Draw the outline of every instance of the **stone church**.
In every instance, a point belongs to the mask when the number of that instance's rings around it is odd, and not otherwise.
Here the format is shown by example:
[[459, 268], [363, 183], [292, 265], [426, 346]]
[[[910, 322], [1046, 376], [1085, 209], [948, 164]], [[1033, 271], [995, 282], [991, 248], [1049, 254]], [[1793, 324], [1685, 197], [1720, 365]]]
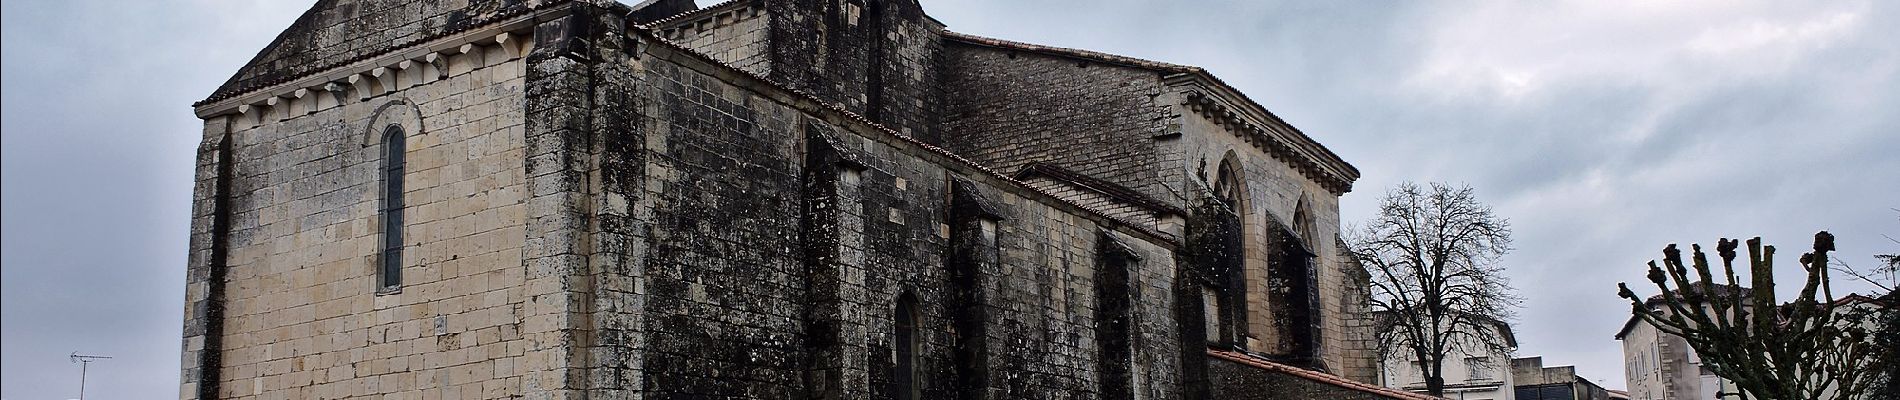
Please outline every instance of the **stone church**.
[[194, 192], [181, 398], [296, 399], [793, 399], [1419, 399], [1370, 385], [1377, 375], [1363, 272], [1341, 253], [1338, 204], [1360, 172], [1312, 138], [1201, 68], [952, 32], [911, 0], [736, 0], [700, 8], [688, 0], [650, 0], [635, 6], [604, 0], [321, 0], [194, 109], [204, 122]]

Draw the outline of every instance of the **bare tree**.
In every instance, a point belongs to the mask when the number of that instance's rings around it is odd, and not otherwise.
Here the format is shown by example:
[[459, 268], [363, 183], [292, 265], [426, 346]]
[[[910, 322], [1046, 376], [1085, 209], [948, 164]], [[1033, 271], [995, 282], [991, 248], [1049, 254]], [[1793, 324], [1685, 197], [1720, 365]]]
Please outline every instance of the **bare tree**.
[[[1879, 272], [1886, 274], [1886, 278], [1890, 283], [1894, 283], [1896, 274], [1900, 274], [1900, 253], [1884, 254], [1874, 256], [1885, 264], [1875, 269]], [[1896, 245], [1900, 245], [1900, 240], [1890, 236], [1883, 235], [1884, 238]], [[1884, 288], [1890, 292], [1895, 289], [1890, 286]], [[1900, 209], [1895, 209], [1896, 212], [1900, 212]]]
[[1519, 301], [1502, 275], [1497, 260], [1511, 249], [1511, 232], [1509, 223], [1477, 200], [1471, 188], [1432, 183], [1428, 189], [1408, 182], [1389, 190], [1381, 202], [1380, 214], [1348, 239], [1351, 250], [1372, 277], [1372, 308], [1383, 315], [1380, 332], [1381, 351], [1386, 357], [1409, 356], [1420, 362], [1429, 395], [1442, 396], [1444, 392], [1443, 366], [1448, 354], [1482, 351], [1508, 351], [1508, 345], [1496, 325], [1508, 320]]
[[[1894, 310], [1900, 307], [1900, 291], [1896, 291], [1895, 287], [1900, 286], [1900, 278], [1895, 277], [1900, 274], [1900, 251], [1893, 254], [1875, 255], [1885, 264], [1875, 268], [1879, 272], [1884, 272], [1887, 284], [1883, 287], [1888, 293], [1880, 299], [1889, 307], [1883, 315], [1878, 316], [1879, 326], [1874, 336], [1877, 346], [1884, 350], [1874, 368], [1878, 376], [1870, 391], [1870, 398], [1883, 399], [1900, 399], [1900, 310]], [[1882, 236], [1900, 248], [1900, 240], [1890, 236]]]
[[1665, 248], [1663, 266], [1650, 261], [1648, 279], [1660, 289], [1659, 301], [1643, 301], [1625, 284], [1619, 284], [1619, 295], [1632, 301], [1632, 314], [1665, 333], [1682, 337], [1716, 375], [1734, 383], [1737, 392], [1721, 392], [1720, 396], [1744, 399], [1802, 400], [1822, 398], [1853, 399], [1868, 391], [1877, 376], [1867, 366], [1887, 353], [1868, 337], [1869, 313], [1857, 303], [1836, 300], [1830, 288], [1828, 253], [1835, 249], [1832, 235], [1822, 231], [1815, 236], [1813, 251], [1799, 258], [1807, 276], [1798, 297], [1787, 304], [1777, 302], [1773, 274], [1774, 246], [1763, 246], [1759, 237], [1748, 240], [1748, 266], [1752, 289], [1743, 289], [1734, 266], [1738, 241], [1723, 238], [1717, 243], [1725, 284], [1717, 282], [1708, 259], [1699, 245], [1693, 245], [1693, 264], [1685, 265], [1679, 249], [1673, 244]]

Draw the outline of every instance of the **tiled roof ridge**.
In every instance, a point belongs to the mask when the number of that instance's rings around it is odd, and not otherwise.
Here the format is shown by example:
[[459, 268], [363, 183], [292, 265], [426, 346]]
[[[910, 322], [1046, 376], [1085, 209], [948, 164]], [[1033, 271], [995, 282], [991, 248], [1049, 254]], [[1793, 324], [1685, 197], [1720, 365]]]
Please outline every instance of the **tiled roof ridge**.
[[1282, 373], [1313, 381], [1327, 384], [1347, 389], [1400, 399], [1409, 400], [1442, 400], [1440, 398], [1358, 382], [1333, 375], [1294, 367], [1277, 363], [1242, 353], [1209, 349], [1206, 354], [1213, 357], [1238, 363], [1255, 368]]
[[1091, 190], [1128, 203], [1156, 210], [1185, 215], [1186, 211], [1149, 197], [1129, 187], [1049, 163], [1041, 162], [1033, 162], [1021, 168], [1015, 176], [1019, 178], [1035, 175], [1043, 175]]
[[727, 10], [743, 3], [756, 2], [760, 0], [729, 0], [690, 11], [677, 14], [646, 23], [634, 25], [646, 29], [661, 29], [662, 26], [684, 21], [690, 19], [695, 19], [706, 16], [715, 15], [719, 12]]

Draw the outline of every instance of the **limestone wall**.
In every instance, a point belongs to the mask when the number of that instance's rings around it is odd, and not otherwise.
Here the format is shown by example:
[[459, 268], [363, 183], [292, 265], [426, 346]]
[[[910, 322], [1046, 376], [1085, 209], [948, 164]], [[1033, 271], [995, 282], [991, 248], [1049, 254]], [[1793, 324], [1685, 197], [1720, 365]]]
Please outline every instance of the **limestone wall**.
[[267, 86], [396, 49], [413, 46], [446, 34], [518, 16], [562, 1], [543, 0], [531, 1], [477, 1], [336, 0], [319, 3], [304, 13], [268, 47], [237, 72], [210, 97], [216, 99]]
[[820, 0], [762, 0], [769, 19], [773, 71], [767, 77], [773, 82], [811, 95], [906, 135], [934, 144], [939, 132], [936, 116], [938, 111], [937, 80], [940, 24], [928, 18], [916, 0], [842, 1]]
[[[1316, 256], [1313, 261], [1319, 282], [1321, 348], [1318, 353], [1325, 365], [1336, 370], [1346, 364], [1347, 355], [1369, 347], [1371, 343], [1350, 343], [1348, 323], [1365, 313], [1347, 295], [1353, 292], [1351, 271], [1337, 240], [1340, 225], [1338, 197], [1316, 180], [1295, 169], [1285, 160], [1272, 155], [1230, 132], [1220, 124], [1183, 106], [1173, 109], [1183, 135], [1160, 143], [1161, 152], [1169, 156], [1158, 170], [1183, 174], [1169, 177], [1185, 191], [1191, 189], [1192, 181], [1213, 182], [1222, 162], [1230, 159], [1236, 163], [1246, 195], [1242, 203], [1242, 223], [1245, 228], [1246, 274], [1250, 288], [1268, 288], [1270, 236], [1274, 224], [1284, 224], [1296, 230], [1295, 217], [1303, 207], [1309, 220], [1304, 242]], [[1292, 338], [1282, 337], [1291, 327], [1282, 327], [1270, 310], [1277, 306], [1270, 303], [1268, 290], [1248, 290], [1249, 332], [1257, 341], [1251, 344], [1255, 350], [1271, 353], [1285, 353], [1290, 350]]]
[[944, 62], [945, 142], [948, 148], [972, 160], [1010, 174], [1032, 163], [1047, 163], [1130, 188], [1146, 196], [1182, 208], [1188, 208], [1181, 195], [1168, 190], [1163, 183], [1160, 157], [1155, 147], [1155, 138], [1167, 132], [1166, 105], [1155, 102], [1162, 89], [1156, 72], [1026, 52], [1012, 52], [952, 41], [945, 48]]
[[[1199, 323], [1199, 302], [1182, 300], [1179, 237], [1074, 204], [1022, 183], [935, 147], [938, 28], [913, 2], [822, 8], [808, 1], [768, 1], [771, 65], [764, 76], [740, 64], [751, 56], [703, 56], [626, 25], [623, 5], [566, 2], [479, 34], [360, 62], [366, 71], [330, 71], [269, 93], [249, 93], [199, 108], [207, 120], [196, 195], [185, 345], [184, 398], [215, 381], [218, 398], [554, 398], [558, 397], [895, 398], [908, 380], [918, 398], [1181, 399], [1204, 391], [1200, 348], [1181, 348], [1183, 323]], [[945, 132], [1028, 137], [1019, 153], [1005, 145], [974, 157], [1025, 157], [1060, 163], [1165, 202], [1180, 201], [1188, 162], [1232, 143], [1164, 136], [1182, 124], [1153, 72], [1049, 57], [1024, 61], [993, 51], [972, 56], [1012, 79], [1069, 79], [1075, 90], [1048, 92], [1026, 82], [965, 98], [964, 117], [992, 106], [1010, 130], [949, 129]], [[381, 131], [392, 124], [408, 132], [403, 286], [379, 292]], [[1250, 216], [1286, 211], [1286, 195], [1312, 189], [1261, 160], [1248, 159]], [[863, 26], [832, 48], [780, 38], [847, 26]], [[1313, 194], [1314, 226], [1337, 227], [1335, 198]], [[1154, 133], [1178, 142], [1166, 162], [1153, 148]], [[1326, 240], [1315, 246], [1323, 261], [1337, 250]], [[968, 78], [991, 73], [954, 62]], [[1247, 391], [1275, 390], [1269, 382], [1238, 386]], [[915, 325], [900, 327], [898, 311], [908, 309]], [[1036, 137], [1037, 126], [1073, 130]], [[735, 48], [715, 41], [691, 49]]]
[[760, 75], [771, 75], [768, 19], [764, 14], [763, 5], [756, 1], [734, 3], [718, 9], [701, 10], [689, 15], [662, 21], [655, 28], [659, 36], [711, 57], [715, 60]]
[[[1374, 344], [1366, 304], [1366, 285], [1339, 245], [1338, 192], [1284, 154], [1265, 147], [1257, 138], [1231, 130], [1231, 119], [1246, 118], [1231, 110], [1212, 111], [1189, 106], [1188, 95], [1212, 92], [1207, 83], [1163, 77], [1171, 73], [1154, 69], [1182, 66], [1136, 67], [1082, 57], [1060, 56], [1073, 50], [1023, 50], [950, 39], [944, 54], [945, 143], [955, 152], [987, 166], [1012, 173], [1037, 164], [1052, 165], [1126, 188], [1176, 209], [1190, 209], [1212, 186], [1222, 162], [1232, 159], [1245, 189], [1241, 210], [1249, 338], [1244, 344], [1251, 350], [1275, 354], [1291, 354], [1293, 337], [1274, 309], [1288, 307], [1269, 301], [1271, 291], [1282, 285], [1270, 285], [1268, 269], [1275, 225], [1294, 227], [1299, 210], [1305, 209], [1304, 243], [1316, 257], [1320, 364], [1335, 373], [1369, 381], [1376, 377]], [[1107, 196], [1044, 179], [1030, 181], [1133, 223], [1166, 224], [1130, 210], [1131, 203], [1111, 201]], [[1266, 121], [1251, 121], [1257, 125], [1272, 125]]]
[[[522, 393], [525, 376], [538, 367], [525, 354], [520, 307], [525, 301], [522, 265], [524, 199], [523, 135], [524, 63], [509, 60], [500, 49], [478, 47], [474, 53], [452, 56], [441, 71], [419, 66], [381, 90], [365, 86], [346, 92], [322, 92], [206, 121], [209, 148], [229, 129], [231, 140], [228, 259], [223, 290], [217, 397], [224, 398], [334, 398], [390, 395], [417, 398], [508, 398]], [[407, 131], [406, 220], [403, 284], [397, 291], [379, 292], [381, 133], [392, 124]], [[194, 366], [192, 346], [204, 347], [205, 339], [187, 339], [187, 371]], [[188, 377], [182, 396], [195, 399], [199, 383]], [[194, 243], [213, 240], [209, 232], [194, 231]], [[195, 271], [212, 260], [194, 256]], [[207, 293], [195, 290], [188, 301], [203, 300]], [[201, 168], [201, 178], [217, 176]], [[196, 218], [210, 220], [208, 211]]]
[[[651, 236], [644, 242], [647, 295], [644, 371], [655, 395], [794, 397], [804, 391], [841, 393], [844, 398], [881, 397], [892, 389], [893, 309], [901, 295], [917, 298], [924, 398], [952, 398], [960, 392], [987, 392], [991, 398], [1095, 398], [1105, 384], [1124, 384], [1147, 399], [1178, 396], [1172, 302], [1173, 259], [1168, 248], [1138, 234], [1102, 232], [1117, 229], [1108, 219], [1004, 181], [913, 143], [815, 108], [814, 104], [677, 53], [643, 56], [644, 73], [637, 76], [649, 181], [636, 208], [650, 207]], [[1132, 295], [1121, 315], [1131, 322], [1117, 342], [1128, 346], [1129, 380], [1099, 381], [1104, 339], [1098, 336], [1103, 296]], [[1105, 237], [1128, 247], [1139, 260], [1116, 285], [1127, 291], [1107, 293], [1098, 290]], [[961, 215], [954, 200], [968, 197], [986, 211], [980, 216]], [[798, 373], [808, 361], [818, 368], [811, 378]], [[959, 356], [958, 345], [981, 350]]]

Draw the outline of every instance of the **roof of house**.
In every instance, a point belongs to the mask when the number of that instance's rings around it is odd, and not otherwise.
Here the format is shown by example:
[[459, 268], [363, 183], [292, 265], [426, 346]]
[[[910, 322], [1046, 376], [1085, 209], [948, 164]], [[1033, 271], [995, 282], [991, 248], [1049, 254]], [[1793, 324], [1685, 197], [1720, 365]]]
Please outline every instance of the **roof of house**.
[[[1712, 284], [1700, 284], [1688, 286], [1687, 290], [1679, 289], [1675, 292], [1679, 294], [1698, 294], [1715, 289], [1722, 289], [1734, 292], [1747, 292], [1751, 290], [1746, 287], [1716, 283]], [[1615, 337], [1616, 340], [1623, 340], [1641, 319], [1637, 316], [1632, 314], [1621, 327]], [[1659, 304], [1663, 301], [1663, 297], [1661, 293], [1650, 296], [1645, 300], [1645, 304], [1652, 307]], [[1712, 287], [1712, 289], [1703, 289], [1706, 287]]]

